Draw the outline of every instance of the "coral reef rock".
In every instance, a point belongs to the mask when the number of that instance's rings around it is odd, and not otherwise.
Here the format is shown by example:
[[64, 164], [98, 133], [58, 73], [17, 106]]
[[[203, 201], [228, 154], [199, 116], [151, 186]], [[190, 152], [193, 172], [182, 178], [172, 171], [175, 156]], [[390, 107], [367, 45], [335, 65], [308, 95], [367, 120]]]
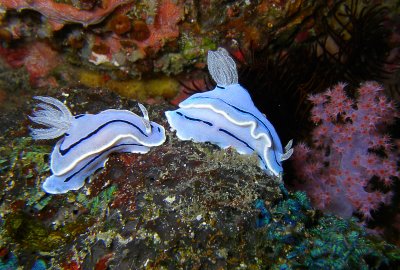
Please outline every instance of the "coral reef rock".
[[[282, 192], [282, 183], [276, 178], [268, 176], [258, 166], [257, 155], [244, 156], [231, 149], [222, 150], [210, 144], [200, 144], [188, 141], [179, 141], [172, 132], [166, 131], [167, 141], [162, 145], [152, 149], [145, 155], [121, 153], [112, 153], [104, 169], [96, 173], [82, 189], [59, 195], [48, 195], [39, 187], [50, 173], [48, 162], [52, 142], [34, 143], [29, 137], [26, 122], [16, 121], [0, 139], [0, 195], [2, 199], [0, 231], [0, 265], [6, 267], [24, 266], [30, 269], [44, 267], [55, 269], [262, 269], [270, 265], [271, 269], [289, 269], [296, 266], [325, 268], [340, 265], [354, 265], [357, 261], [376, 270], [379, 266], [391, 267], [400, 256], [398, 249], [376, 238], [372, 238], [353, 221], [324, 217], [310, 207], [308, 199], [304, 193], [288, 194]], [[72, 90], [64, 87], [55, 97], [68, 103], [73, 114], [97, 112], [108, 108], [127, 109], [139, 114], [136, 101], [123, 99], [112, 93], [99, 89], [82, 89]], [[172, 108], [169, 104], [148, 105], [149, 118], [167, 127], [164, 111]], [[318, 233], [321, 228], [326, 234]], [[20, 114], [28, 114], [21, 109]], [[348, 242], [355, 243], [350, 248]]]

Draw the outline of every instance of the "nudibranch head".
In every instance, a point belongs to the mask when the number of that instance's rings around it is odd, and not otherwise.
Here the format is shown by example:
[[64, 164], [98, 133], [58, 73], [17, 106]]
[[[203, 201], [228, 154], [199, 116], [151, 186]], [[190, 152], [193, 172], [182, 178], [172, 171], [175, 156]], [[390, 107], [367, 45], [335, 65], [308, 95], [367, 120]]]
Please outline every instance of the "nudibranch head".
[[166, 116], [172, 130], [176, 130], [178, 138], [182, 140], [192, 140], [196, 142], [210, 142], [216, 144], [222, 148], [232, 147], [242, 154], [251, 154], [255, 152], [259, 157], [260, 165], [268, 174], [278, 176], [283, 172], [282, 161], [290, 157], [292, 153], [291, 142], [283, 149], [278, 135], [273, 126], [255, 106], [247, 90], [238, 83], [238, 76], [235, 62], [224, 48], [219, 48], [216, 52], [208, 52], [208, 62], [210, 74], [217, 83], [216, 88], [211, 91], [199, 93], [193, 95], [179, 104], [180, 109], [173, 111], [167, 111]]
[[144, 118], [126, 110], [116, 110], [112, 109], [103, 111], [97, 114], [84, 114], [73, 116], [65, 105], [56, 99], [48, 97], [37, 97], [35, 98], [46, 103], [37, 105], [41, 110], [34, 112], [34, 116], [29, 118], [34, 122], [47, 126], [47, 129], [32, 129], [32, 136], [36, 139], [46, 139], [58, 137], [64, 135], [56, 144], [51, 155], [50, 167], [53, 175], [46, 179], [42, 188], [48, 193], [56, 194], [78, 189], [82, 187], [86, 178], [92, 174], [98, 169], [104, 166], [109, 154], [115, 152], [145, 153], [149, 151], [150, 147], [161, 145], [165, 140], [165, 131], [162, 126], [154, 122], [149, 121], [147, 111], [140, 103]]

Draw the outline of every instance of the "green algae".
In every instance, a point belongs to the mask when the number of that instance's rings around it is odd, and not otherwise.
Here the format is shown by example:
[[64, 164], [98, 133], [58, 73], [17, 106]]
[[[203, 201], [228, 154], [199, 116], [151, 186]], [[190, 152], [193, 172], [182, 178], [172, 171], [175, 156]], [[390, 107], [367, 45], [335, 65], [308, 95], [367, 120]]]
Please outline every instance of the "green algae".
[[[47, 145], [34, 144], [33, 140], [29, 137], [22, 137], [11, 140], [11, 144], [0, 147], [0, 151], [2, 159], [0, 163], [2, 168], [0, 172], [0, 178], [6, 180], [3, 185], [9, 183], [3, 191], [4, 195], [10, 200], [10, 204], [14, 208], [3, 206], [3, 217], [5, 222], [2, 226], [1, 238], [7, 239], [14, 244], [18, 244], [19, 248], [23, 250], [50, 252], [59, 249], [71, 242], [74, 238], [83, 233], [93, 224], [97, 217], [106, 207], [113, 198], [116, 188], [115, 186], [111, 186], [103, 191], [97, 196], [90, 199], [85, 199], [83, 205], [91, 211], [85, 213], [67, 222], [54, 220], [55, 226], [50, 226], [49, 222], [45, 222], [39, 219], [39, 216], [51, 217], [53, 209], [66, 206], [65, 210], [71, 207], [62, 202], [59, 197], [45, 194], [41, 189], [40, 184], [40, 179], [49, 172], [48, 157], [51, 147]], [[67, 212], [60, 217], [68, 218]], [[30, 210], [30, 214], [26, 213]]]
[[[1, 173], [7, 170], [11, 170], [16, 169], [16, 173], [22, 175], [26, 178], [33, 177], [33, 171], [28, 169], [27, 173], [23, 171], [31, 167], [38, 174], [42, 174], [49, 171], [48, 158], [49, 152], [51, 151], [51, 147], [48, 145], [44, 145], [34, 144], [31, 137], [20, 137], [12, 140], [10, 144], [4, 146], [0, 146], [0, 152], [1, 154], [0, 163], [2, 166], [0, 171]], [[7, 141], [3, 136], [0, 141]]]
[[53, 229], [46, 225], [38, 219], [21, 211], [7, 215], [5, 219], [5, 223], [4, 227], [5, 231], [5, 237], [12, 239], [14, 244], [20, 244], [22, 249], [33, 251], [41, 251], [50, 252], [58, 249], [64, 246], [80, 234], [84, 233], [87, 229], [89, 225], [93, 223], [93, 218], [83, 217], [78, 219], [74, 222], [67, 223], [59, 229]]
[[55, 249], [61, 245], [65, 244], [66, 239], [59, 232], [53, 231], [49, 229], [36, 219], [22, 212], [16, 212], [18, 213], [13, 213], [6, 217], [5, 229], [7, 233], [7, 235], [17, 243], [19, 243], [25, 249], [33, 251], [51, 251]]
[[40, 211], [47, 206], [48, 202], [49, 204], [52, 199], [52, 196], [46, 196], [46, 193], [42, 190], [40, 186], [37, 186], [27, 190], [30, 195], [26, 201], [26, 205], [32, 207], [37, 211]]
[[52, 197], [50, 196], [42, 198], [40, 201], [39, 201], [33, 205], [33, 207], [36, 211], [40, 211], [48, 205], [46, 204], [49, 204], [52, 199]]
[[[12, 133], [8, 132], [6, 136], [12, 138], [7, 145], [0, 145], [1, 166], [0, 173], [0, 184], [2, 188], [0, 192], [8, 200], [15, 203], [21, 207], [24, 205], [31, 207], [37, 210], [43, 209], [52, 199], [48, 197], [45, 197], [45, 193], [41, 190], [40, 186], [41, 178], [50, 171], [48, 158], [51, 147], [48, 145], [34, 143], [31, 137], [16, 137]], [[4, 215], [13, 210], [3, 204], [1, 207]], [[3, 136], [0, 141], [7, 141]]]
[[190, 60], [191, 61], [199, 59], [204, 59], [206, 56], [208, 51], [211, 50], [216, 50], [218, 46], [216, 42], [211, 39], [207, 37], [194, 37], [190, 35], [187, 34], [182, 37], [180, 41], [181, 43], [180, 48], [181, 46], [182, 55], [186, 60]]
[[111, 186], [104, 190], [97, 196], [94, 197], [90, 199], [87, 198], [87, 196], [81, 193], [77, 196], [76, 200], [84, 205], [85, 208], [89, 209], [91, 215], [95, 216], [96, 215], [100, 214], [108, 205], [113, 199], [117, 190], [117, 188], [115, 185], [111, 185]]
[[[160, 71], [169, 76], [172, 74], [175, 75], [180, 73], [183, 72], [184, 68], [187, 63], [186, 59], [179, 53], [170, 53], [163, 55], [161, 58], [156, 61], [156, 66], [154, 70], [155, 72], [159, 72]], [[157, 67], [161, 67], [162, 68], [157, 68]]]

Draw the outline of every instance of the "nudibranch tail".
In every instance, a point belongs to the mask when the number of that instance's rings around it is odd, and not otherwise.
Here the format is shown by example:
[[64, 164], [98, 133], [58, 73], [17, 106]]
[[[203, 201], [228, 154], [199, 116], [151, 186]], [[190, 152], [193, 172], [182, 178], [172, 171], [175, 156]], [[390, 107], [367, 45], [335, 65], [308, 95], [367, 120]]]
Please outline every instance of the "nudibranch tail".
[[44, 129], [38, 128], [31, 128], [31, 135], [34, 139], [38, 140], [45, 139], [51, 139], [59, 137], [66, 133], [69, 129], [74, 118], [68, 108], [60, 101], [56, 99], [51, 97], [35, 96], [34, 98], [43, 102], [38, 104], [37, 107], [41, 110], [34, 111], [32, 116], [29, 116], [30, 120], [38, 124], [43, 125], [49, 127]]
[[209, 71], [212, 77], [216, 82], [220, 86], [226, 86], [236, 84], [238, 83], [238, 75], [235, 62], [229, 54], [224, 48], [218, 48], [218, 51], [209, 51], [207, 61]]

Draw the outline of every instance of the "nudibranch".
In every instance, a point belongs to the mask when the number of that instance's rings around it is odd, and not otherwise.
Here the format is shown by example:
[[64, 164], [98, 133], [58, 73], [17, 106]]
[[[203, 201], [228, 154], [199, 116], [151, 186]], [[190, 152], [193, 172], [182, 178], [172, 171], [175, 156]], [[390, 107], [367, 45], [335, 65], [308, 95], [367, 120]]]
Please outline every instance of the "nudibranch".
[[143, 117], [127, 110], [108, 109], [97, 114], [82, 114], [73, 116], [67, 107], [60, 101], [54, 98], [38, 96], [34, 98], [42, 102], [37, 105], [38, 109], [29, 118], [34, 122], [48, 128], [31, 128], [31, 134], [33, 138], [38, 140], [55, 138], [63, 136], [56, 144], [51, 154], [50, 167], [53, 174], [44, 181], [42, 188], [48, 193], [55, 194], [64, 193], [70, 190], [76, 190], [82, 187], [86, 179], [98, 169], [104, 167], [110, 153], [117, 152], [144, 153], [148, 152], [152, 146], [161, 145], [166, 140], [164, 127], [149, 120], [147, 111], [143, 105], [139, 103]]
[[182, 140], [192, 140], [196, 142], [210, 142], [222, 148], [232, 147], [242, 154], [249, 154], [256, 153], [260, 162], [260, 167], [270, 175], [280, 176], [283, 171], [282, 162], [293, 154], [292, 141], [283, 149], [278, 135], [273, 126], [255, 106], [247, 90], [238, 83], [238, 75], [235, 62], [224, 48], [220, 48], [216, 51], [209, 51], [207, 61], [210, 74], [217, 84], [214, 90], [195, 94], [180, 103], [178, 109], [174, 111], [167, 111], [166, 116], [172, 130], [176, 130], [177, 137]]

